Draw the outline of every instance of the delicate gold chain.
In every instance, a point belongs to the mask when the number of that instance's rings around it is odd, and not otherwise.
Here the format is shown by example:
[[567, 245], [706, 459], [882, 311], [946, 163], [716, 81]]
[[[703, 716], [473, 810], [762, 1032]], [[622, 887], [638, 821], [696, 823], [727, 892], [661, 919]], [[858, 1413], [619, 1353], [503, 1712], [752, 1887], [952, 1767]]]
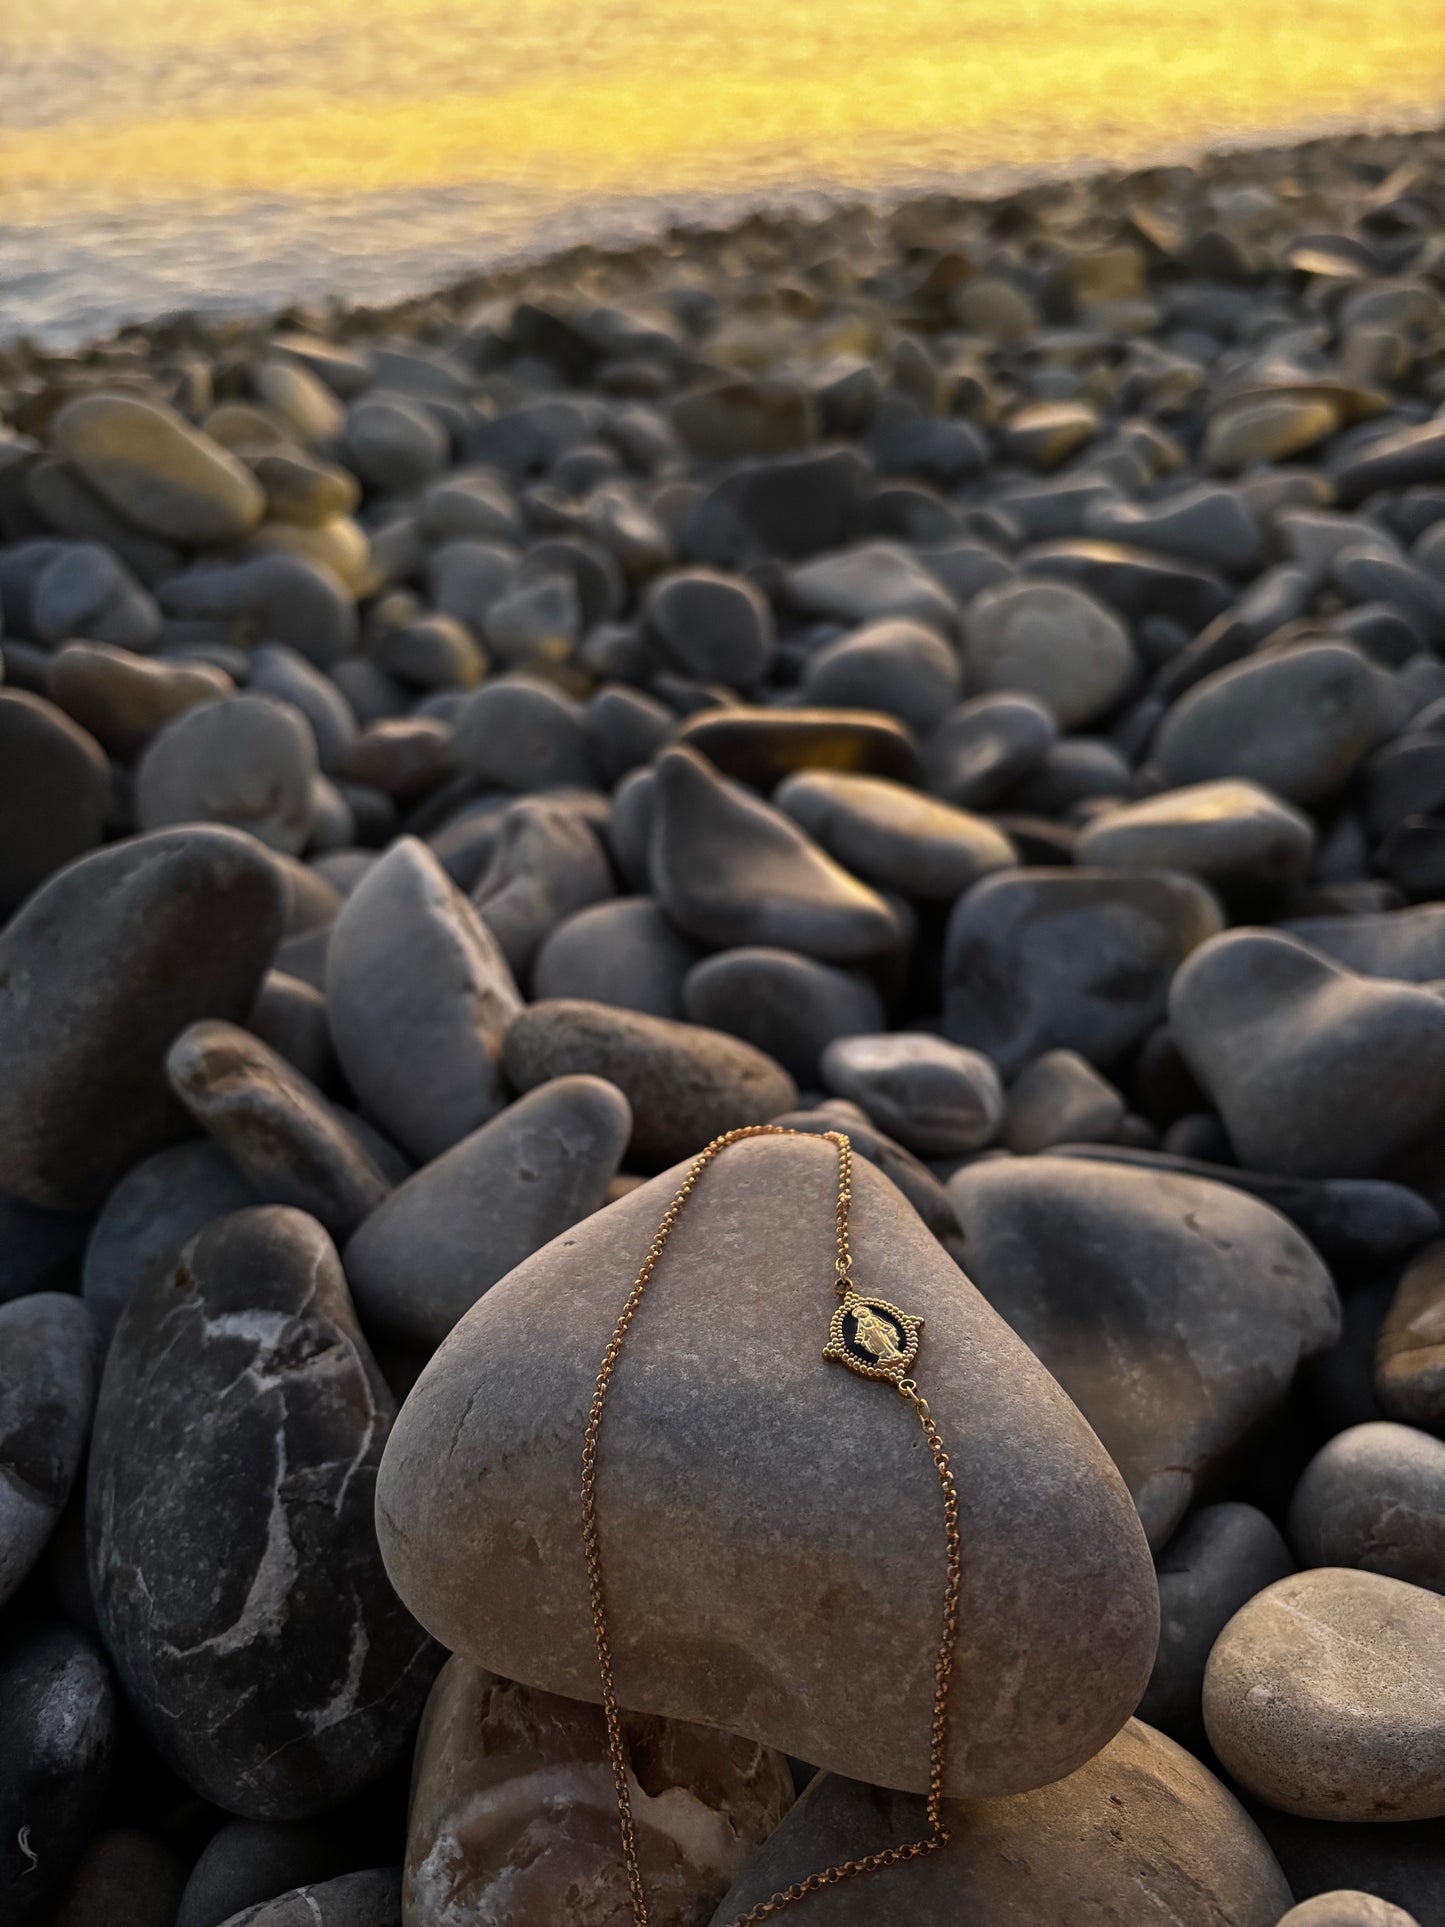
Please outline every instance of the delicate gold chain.
[[[745, 1139], [766, 1135], [812, 1135], [773, 1124], [739, 1128], [714, 1139], [694, 1160], [660, 1222], [617, 1321], [599, 1369], [584, 1437], [581, 1488], [583, 1539], [610, 1763], [615, 1785], [622, 1852], [629, 1885], [635, 1927], [648, 1927], [648, 1914], [637, 1849], [628, 1781], [629, 1764], [615, 1689], [600, 1546], [597, 1500], [598, 1443], [607, 1395], [628, 1332], [680, 1214], [707, 1166], [724, 1150]], [[734, 1922], [733, 1927], [755, 1927], [792, 1904], [840, 1881], [928, 1855], [949, 1843], [942, 1808], [947, 1758], [948, 1695], [954, 1659], [961, 1583], [961, 1544], [956, 1483], [941, 1434], [912, 1377], [895, 1381], [918, 1415], [935, 1466], [943, 1496], [946, 1556], [942, 1638], [936, 1661], [927, 1806], [930, 1837], [837, 1864], [778, 1892]], [[852, 1292], [849, 1216], [852, 1197], [852, 1146], [845, 1133], [826, 1132], [838, 1152], [835, 1281], [840, 1298]]]

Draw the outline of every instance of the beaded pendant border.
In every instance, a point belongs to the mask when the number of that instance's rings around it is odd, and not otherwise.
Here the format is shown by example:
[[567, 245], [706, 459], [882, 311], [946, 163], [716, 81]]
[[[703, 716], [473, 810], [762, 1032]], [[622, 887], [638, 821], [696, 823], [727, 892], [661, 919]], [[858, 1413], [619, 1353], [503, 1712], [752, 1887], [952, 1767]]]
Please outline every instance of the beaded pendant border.
[[879, 1298], [862, 1296], [850, 1290], [844, 1295], [831, 1319], [828, 1342], [822, 1355], [825, 1360], [842, 1364], [861, 1376], [898, 1382], [907, 1376], [917, 1356], [924, 1321]]

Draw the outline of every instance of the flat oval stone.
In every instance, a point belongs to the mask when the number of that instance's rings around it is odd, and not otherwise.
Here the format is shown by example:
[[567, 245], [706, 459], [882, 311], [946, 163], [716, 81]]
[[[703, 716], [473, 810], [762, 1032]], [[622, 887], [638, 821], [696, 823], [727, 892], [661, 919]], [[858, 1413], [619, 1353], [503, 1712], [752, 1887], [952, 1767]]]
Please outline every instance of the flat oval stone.
[[1209, 1654], [1222, 1628], [1249, 1599], [1295, 1569], [1289, 1547], [1271, 1520], [1257, 1508], [1235, 1501], [1203, 1506], [1189, 1515], [1156, 1560], [1162, 1618], [1159, 1648], [1149, 1686], [1140, 1704], [1140, 1716], [1176, 1735], [1196, 1741], [1202, 1734], [1202, 1688]]
[[0, 1860], [0, 1890], [5, 1894], [7, 1927], [52, 1927], [53, 1909], [100, 1817], [116, 1752], [118, 1711], [115, 1691], [105, 1662], [84, 1637], [67, 1627], [57, 1627], [10, 1644], [0, 1666]]
[[826, 645], [809, 658], [803, 677], [803, 695], [816, 706], [872, 710], [896, 717], [908, 727], [925, 734], [961, 694], [962, 672], [957, 652], [941, 633], [918, 622], [893, 619], [864, 625]]
[[[405, 1882], [406, 1915], [434, 1927], [471, 1927], [489, 1917], [520, 1927], [613, 1927], [631, 1908], [626, 1873], [615, 1842], [615, 1794], [601, 1710], [497, 1678], [460, 1657], [451, 1658], [433, 1687], [419, 1740], [409, 1824]], [[635, 1777], [630, 1796], [650, 1917], [660, 1921], [702, 1920], [757, 1851], [793, 1802], [792, 1780], [785, 1757], [746, 1739], [685, 1723], [627, 1716], [623, 1735]]]
[[877, 775], [904, 782], [916, 780], [919, 770], [918, 748], [912, 736], [897, 719], [858, 709], [732, 707], [701, 710], [684, 720], [673, 737], [677, 745], [700, 752], [725, 776], [766, 792], [798, 770], [818, 769]]
[[1202, 1483], [1284, 1398], [1300, 1360], [1329, 1349], [1340, 1335], [1340, 1307], [1330, 1275], [1311, 1247], [1284, 1217], [1240, 1192], [1201, 1180], [1058, 1156], [975, 1161], [950, 1177], [948, 1189], [963, 1228], [971, 1273], [981, 1292], [1046, 1365], [1084, 1413], [1125, 1476], [1153, 1544], [1163, 1544]]
[[1210, 1743], [1230, 1774], [1258, 1798], [1289, 1813], [1336, 1821], [1437, 1819], [1445, 1815], [1445, 1598], [1379, 1574], [1321, 1567], [1278, 1582], [1251, 1600], [1226, 1626], [1210, 1656], [1204, 1687], [1204, 1715]]
[[716, 1136], [743, 1125], [762, 1122], [794, 1105], [797, 1087], [781, 1066], [751, 1045], [717, 1031], [576, 999], [537, 1002], [518, 1013], [506, 1032], [503, 1061], [512, 1086], [524, 1092], [561, 1076], [587, 1075], [605, 1080], [621, 1091], [632, 1110], [631, 1155], [648, 1168], [694, 1154]]
[[326, 953], [327, 1015], [338, 1058], [358, 1099], [406, 1149], [422, 1161], [438, 1155], [497, 1112], [504, 1102], [499, 1067], [502, 1035], [522, 1001], [500, 946], [426, 846], [410, 836], [396, 842], [359, 882], [343, 904]]
[[1003, 1118], [1004, 1096], [998, 1075], [986, 1057], [925, 1033], [884, 1032], [839, 1038], [824, 1049], [819, 1070], [826, 1088], [860, 1105], [874, 1122], [912, 1151], [924, 1156], [953, 1156], [982, 1148], [993, 1139]]
[[[676, 1226], [615, 1377], [602, 1436], [599, 1492], [619, 1701], [629, 1710], [704, 1722], [878, 1782], [923, 1789], [943, 1565], [938, 1487], [907, 1411], [887, 1389], [822, 1363], [831, 1307], [835, 1148], [802, 1136], [739, 1143], [710, 1168]], [[1156, 1642], [1156, 1590], [1137, 1519], [1106, 1456], [1056, 1385], [983, 1303], [893, 1187], [862, 1159], [854, 1167], [854, 1276], [927, 1320], [918, 1374], [962, 1478], [963, 1600], [953, 1685], [950, 1789], [998, 1794], [1051, 1780], [1093, 1756], [1141, 1693]], [[595, 1702], [599, 1687], [576, 1501], [577, 1455], [601, 1355], [663, 1211], [684, 1172], [680, 1165], [565, 1234], [488, 1292], [422, 1374], [392, 1435], [380, 1483], [378, 1523], [390, 1575], [404, 1598], [452, 1649], [507, 1676]], [[893, 1687], [882, 1701], [852, 1688], [889, 1653]], [[675, 1501], [684, 1490], [690, 1528], [677, 1531]]]
[[60, 412], [53, 427], [53, 444], [105, 501], [138, 528], [189, 548], [239, 540], [261, 521], [265, 506], [264, 492], [245, 465], [217, 442], [192, 427], [179, 413], [153, 401], [122, 393], [93, 393], [73, 399]]
[[1378, 1335], [1374, 1383], [1382, 1407], [1390, 1417], [1436, 1430], [1445, 1430], [1445, 1244], [1433, 1243], [1405, 1270]]
[[128, 840], [89, 856], [52, 879], [0, 933], [0, 1056], [7, 1068], [0, 1086], [0, 1187], [19, 1197], [64, 1210], [94, 1207], [128, 1165], [182, 1132], [184, 1115], [165, 1081], [164, 1052], [179, 1030], [203, 1015], [240, 1020], [250, 1008], [280, 936], [285, 899], [282, 881], [260, 845], [231, 829], [191, 827]]
[[695, 964], [683, 984], [682, 1001], [687, 1019], [745, 1040], [778, 1061], [805, 1089], [819, 1084], [819, 1057], [836, 1038], [881, 1030], [887, 1021], [883, 1003], [870, 979], [860, 972], [845, 970], [790, 951], [766, 946], [746, 946], [720, 952]]
[[926, 900], [951, 902], [983, 875], [1014, 865], [1017, 854], [1006, 836], [984, 818], [885, 778], [806, 770], [786, 779], [774, 794], [774, 802], [847, 869], [877, 887], [894, 889]]
[[774, 653], [774, 623], [768, 599], [746, 578], [699, 568], [666, 575], [650, 585], [645, 604], [648, 626], [670, 658], [682, 670], [706, 683], [719, 683], [735, 689], [750, 689], [766, 674]]
[[[951, 1843], [941, 1851], [834, 1886], [807, 1903], [821, 1927], [880, 1927], [884, 1921], [918, 1927], [1036, 1927], [1092, 1922], [1141, 1923], [1152, 1916], [1172, 1927], [1273, 1927], [1292, 1896], [1281, 1870], [1261, 1833], [1231, 1793], [1186, 1751], [1136, 1719], [1094, 1758], [1057, 1783], [1007, 1799], [952, 1801], [944, 1807]], [[928, 1835], [922, 1800], [828, 1775], [815, 1780], [713, 1917], [711, 1927], [733, 1927], [741, 1912], [824, 1867]]]
[[1027, 694], [1045, 703], [1064, 731], [1080, 727], [1108, 711], [1124, 696], [1138, 667], [1129, 634], [1117, 615], [1086, 592], [1067, 583], [1017, 579], [985, 590], [970, 604], [963, 621], [963, 656], [971, 687], [977, 690]]
[[1163, 1018], [1172, 975], [1191, 951], [1218, 931], [1223, 920], [1216, 899], [1196, 879], [1164, 871], [1120, 872], [1044, 868], [985, 877], [958, 900], [948, 922], [943, 971], [945, 1029], [953, 1040], [984, 1052], [1007, 1077], [1047, 1049], [1069, 1047], [1104, 1068], [1140, 1040]]
[[316, 1221], [282, 1206], [236, 1212], [198, 1235], [171, 1274], [142, 1283], [125, 1311], [109, 1354], [96, 1419], [88, 1499], [88, 1547], [92, 1587], [113, 1660], [153, 1743], [188, 1785], [231, 1812], [258, 1819], [298, 1818], [333, 1804], [378, 1775], [402, 1749], [431, 1679], [430, 1644], [386, 1585], [370, 1522], [375, 1472], [395, 1408], [358, 1329], [336, 1252]]
[[1098, 868], [1167, 869], [1193, 875], [1227, 890], [1269, 890], [1300, 880], [1316, 846], [1314, 825], [1304, 814], [1250, 781], [1224, 779], [1181, 787], [1100, 813], [1082, 827], [1078, 845], [1079, 862]]
[[0, 689], [0, 918], [17, 908], [55, 871], [100, 845], [110, 798], [110, 764], [98, 742], [51, 701], [20, 689]]
[[537, 999], [577, 998], [621, 1007], [660, 1017], [679, 1019], [689, 1014], [684, 1007], [684, 984], [701, 951], [673, 925], [650, 897], [630, 896], [591, 905], [561, 920], [543, 940], [533, 967], [532, 986]]
[[1328, 1441], [1309, 1462], [1295, 1487], [1287, 1528], [1303, 1564], [1348, 1567], [1381, 1574], [1445, 1594], [1445, 1442], [1413, 1427], [1388, 1423], [1370, 1423], [1349, 1428]]
[[447, 434], [433, 413], [423, 404], [402, 393], [371, 392], [354, 402], [346, 413], [345, 448], [347, 463], [368, 487], [389, 495], [409, 495], [422, 489], [445, 470], [449, 450]]
[[16, 1298], [0, 1306], [0, 1609], [13, 1596], [43, 1550], [69, 1496], [87, 1444], [99, 1373], [99, 1342], [94, 1323], [84, 1303], [66, 1293], [44, 1292]]
[[1152, 751], [1168, 784], [1175, 787], [1228, 777], [1251, 780], [1290, 802], [1308, 804], [1321, 801], [1342, 787], [1377, 738], [1378, 708], [1373, 669], [1359, 650], [1340, 642], [1307, 643], [1277, 654], [1251, 658], [1207, 675], [1173, 704], [1160, 726]]
[[819, 556], [788, 569], [783, 582], [787, 601], [800, 615], [851, 625], [894, 618], [923, 622], [950, 635], [956, 632], [959, 610], [948, 592], [911, 551], [898, 543], [873, 542]]
[[309, 1212], [338, 1240], [345, 1239], [386, 1198], [391, 1185], [366, 1148], [304, 1075], [242, 1027], [211, 1019], [186, 1027], [167, 1053], [166, 1070], [174, 1090], [198, 1125], [215, 1139], [263, 1203], [291, 1205]]
[[492, 680], [470, 697], [456, 719], [454, 750], [458, 766], [479, 783], [517, 792], [591, 786], [595, 776], [582, 706], [549, 685], [520, 675]]
[[1171, 988], [1168, 1014], [1178, 1045], [1200, 1085], [1212, 1096], [1242, 1162], [1258, 1169], [1308, 1177], [1372, 1177], [1431, 1136], [1445, 1114], [1445, 1004], [1427, 988], [1359, 976], [1292, 937], [1265, 931], [1235, 930], [1217, 937], [1182, 965]]
[[1350, 506], [1381, 490], [1410, 487], [1445, 481], [1445, 424], [1436, 419], [1379, 436], [1332, 465], [1329, 474], [1339, 501]]
[[151, 740], [137, 768], [136, 809], [142, 829], [153, 830], [191, 821], [220, 822], [247, 831], [272, 848], [296, 855], [308, 841], [314, 817], [313, 782], [319, 770], [314, 736], [304, 716], [289, 703], [271, 696], [240, 694], [223, 701], [190, 708], [163, 727]]
[[158, 730], [186, 710], [230, 695], [234, 687], [231, 676], [207, 663], [146, 659], [126, 649], [72, 640], [56, 653], [51, 674], [51, 693], [56, 703], [115, 755], [132, 759]]
[[657, 761], [649, 864], [654, 895], [673, 923], [700, 942], [718, 947], [746, 943], [794, 949], [830, 962], [851, 962], [879, 955], [898, 947], [901, 929], [888, 902], [840, 866], [778, 810], [722, 776], [697, 752], [675, 747]]
[[562, 1076], [536, 1087], [402, 1184], [365, 1219], [345, 1246], [343, 1265], [366, 1325], [432, 1351], [484, 1292], [535, 1251], [602, 1207], [632, 1132], [632, 1112], [620, 1090], [596, 1076]]

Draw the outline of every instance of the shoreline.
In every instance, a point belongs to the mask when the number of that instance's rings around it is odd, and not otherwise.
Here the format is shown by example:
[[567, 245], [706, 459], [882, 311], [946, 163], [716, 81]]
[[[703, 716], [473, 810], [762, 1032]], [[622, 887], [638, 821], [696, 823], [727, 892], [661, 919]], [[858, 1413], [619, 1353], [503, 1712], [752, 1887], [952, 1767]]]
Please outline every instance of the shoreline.
[[[1149, 148], [1125, 160], [1079, 155], [1063, 161], [967, 170], [958, 174], [924, 170], [915, 178], [893, 178], [868, 191], [843, 183], [738, 190], [711, 196], [605, 197], [540, 216], [541, 236], [534, 243], [508, 246], [465, 270], [403, 291], [378, 292], [376, 300], [359, 299], [343, 288], [225, 309], [175, 307], [118, 321], [112, 326], [77, 334], [65, 322], [35, 333], [23, 327], [0, 337], [0, 380], [18, 359], [72, 356], [187, 324], [204, 334], [263, 329], [287, 313], [302, 308], [344, 324], [350, 317], [399, 318], [421, 306], [516, 293], [523, 282], [543, 286], [575, 264], [611, 263], [620, 270], [664, 246], [685, 250], [703, 237], [738, 232], [757, 220], [802, 229], [853, 215], [890, 219], [922, 203], [942, 202], [959, 212], [980, 212], [1032, 189], [1070, 187], [1086, 194], [1158, 169], [1190, 169], [1206, 178], [1222, 170], [1266, 166], [1287, 157], [1375, 143], [1427, 141], [1445, 131], [1445, 110], [1420, 107], [1421, 118], [1371, 120], [1352, 116], [1315, 120], [1262, 137], [1252, 132], [1216, 141]], [[480, 197], [489, 190], [459, 185], [434, 189], [436, 199]], [[344, 197], [316, 195], [317, 207], [348, 205]], [[158, 213], [189, 205], [179, 199], [153, 204]], [[616, 214], [598, 216], [598, 209], [616, 204]], [[684, 213], [674, 206], [683, 197], [690, 203]]]

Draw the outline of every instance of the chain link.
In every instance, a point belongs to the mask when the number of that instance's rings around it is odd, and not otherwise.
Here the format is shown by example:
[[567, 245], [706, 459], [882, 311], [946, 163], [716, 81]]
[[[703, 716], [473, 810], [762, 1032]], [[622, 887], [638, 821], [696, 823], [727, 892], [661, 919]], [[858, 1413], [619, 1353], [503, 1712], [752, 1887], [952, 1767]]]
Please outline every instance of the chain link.
[[[620, 1314], [599, 1368], [584, 1436], [581, 1487], [583, 1540], [610, 1764], [615, 1786], [620, 1838], [635, 1927], [648, 1927], [649, 1918], [637, 1847], [629, 1784], [629, 1759], [616, 1695], [601, 1552], [597, 1497], [598, 1446], [608, 1391], [630, 1327], [679, 1217], [706, 1167], [729, 1146], [753, 1137], [813, 1135], [767, 1124], [739, 1128], [715, 1138], [693, 1161], [658, 1226]], [[943, 1815], [949, 1689], [954, 1660], [961, 1585], [961, 1541], [956, 1483], [943, 1439], [913, 1379], [904, 1378], [896, 1388], [913, 1405], [925, 1435], [943, 1496], [946, 1558], [942, 1638], [935, 1665], [927, 1813], [930, 1837], [840, 1863], [774, 1894], [733, 1923], [733, 1927], [756, 1927], [798, 1901], [844, 1880], [926, 1856], [948, 1844], [949, 1835]], [[852, 1146], [845, 1133], [826, 1132], [838, 1153], [835, 1280], [840, 1297], [853, 1289], [849, 1222], [852, 1197]]]

